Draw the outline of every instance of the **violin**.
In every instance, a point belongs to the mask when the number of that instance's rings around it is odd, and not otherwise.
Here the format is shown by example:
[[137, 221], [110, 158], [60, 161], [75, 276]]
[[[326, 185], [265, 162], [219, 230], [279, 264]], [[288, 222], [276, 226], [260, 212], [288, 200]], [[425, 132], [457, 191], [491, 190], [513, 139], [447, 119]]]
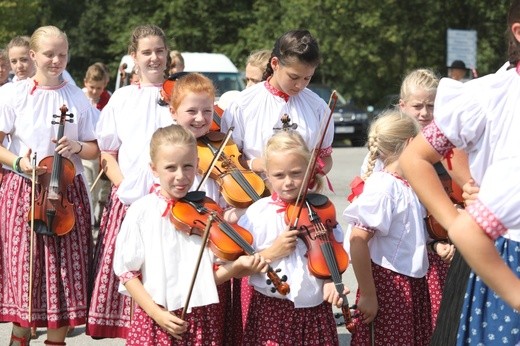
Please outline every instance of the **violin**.
[[[34, 230], [37, 234], [62, 236], [71, 231], [75, 224], [74, 204], [68, 197], [68, 189], [72, 186], [75, 175], [75, 168], [73, 163], [68, 159], [55, 152], [53, 156], [47, 156], [40, 161], [39, 166], [43, 166], [47, 167], [46, 172], [38, 176], [38, 182], [36, 186], [39, 190], [34, 204], [29, 211], [28, 216], [30, 227], [34, 221]], [[60, 109], [61, 115], [53, 115], [53, 118], [59, 118], [59, 121], [52, 121], [52, 124], [59, 124], [57, 140], [62, 139], [64, 132], [64, 127], [66, 122], [72, 122], [73, 114], [67, 114], [68, 108], [64, 104]]]
[[299, 216], [295, 224], [292, 225], [288, 215], [294, 215], [295, 211], [298, 206], [291, 204], [288, 205], [285, 216], [285, 221], [294, 229], [299, 230], [298, 237], [302, 239], [308, 249], [306, 254], [309, 272], [313, 275], [321, 279], [331, 279], [335, 283], [336, 289], [343, 301], [341, 309], [344, 317], [347, 328], [351, 333], [355, 331], [355, 325], [352, 318], [347, 297], [343, 292], [344, 288], [342, 281], [341, 274], [347, 269], [349, 262], [349, 258], [342, 244], [336, 240], [332, 230], [337, 226], [335, 207], [326, 196], [319, 194], [309, 193], [299, 210]]
[[[253, 256], [256, 252], [251, 245], [253, 240], [251, 233], [245, 229], [237, 225], [231, 225], [221, 218], [222, 210], [215, 201], [205, 196], [205, 193], [201, 191], [194, 191], [188, 193], [185, 197], [177, 201], [171, 209], [171, 218], [173, 223], [178, 230], [185, 232], [190, 235], [195, 234], [201, 236], [210, 216], [214, 218], [209, 230], [209, 244], [210, 248], [219, 258], [230, 261], [236, 260], [237, 258], [245, 253]], [[278, 275], [279, 270], [275, 270], [269, 265], [267, 274], [268, 278], [267, 283], [274, 286], [272, 292], [278, 291], [280, 294], [285, 295], [289, 293], [290, 289], [285, 274], [281, 279]]]
[[[451, 178], [448, 174], [444, 174], [439, 176], [444, 189], [451, 200], [457, 208], [464, 208], [464, 201], [462, 197], [462, 190]], [[427, 215], [424, 219], [426, 224], [426, 228], [430, 236], [435, 240], [445, 241], [449, 241], [448, 233], [446, 229], [444, 229], [431, 213], [428, 210]]]
[[221, 120], [224, 110], [220, 108], [216, 103], [214, 106], [213, 119], [212, 123], [210, 127], [210, 132], [219, 132], [221, 128]]
[[[311, 177], [310, 172], [314, 172], [317, 165], [317, 154], [318, 150], [314, 150], [305, 173], [304, 179], [297, 198], [294, 204], [288, 204], [285, 215], [285, 221], [291, 229], [295, 229], [299, 231], [298, 235], [304, 242], [307, 248], [306, 254], [309, 272], [320, 279], [330, 279], [334, 282], [336, 290], [343, 301], [341, 309], [345, 320], [346, 327], [352, 334], [355, 330], [355, 324], [352, 317], [347, 297], [344, 293], [344, 287], [341, 276], [348, 266], [349, 257], [342, 245], [334, 237], [333, 230], [337, 225], [335, 208], [326, 196], [314, 193], [308, 193]], [[317, 149], [322, 147], [326, 131], [331, 120], [338, 97], [335, 89], [330, 97], [329, 106], [330, 111], [322, 126], [321, 135], [318, 141]], [[284, 127], [293, 127], [288, 116], [283, 119]]]
[[[261, 198], [270, 194], [262, 178], [257, 174], [241, 163], [241, 154], [236, 145], [230, 139], [225, 145], [222, 152], [210, 172], [210, 177], [214, 179], [220, 187], [222, 195], [228, 204], [238, 208], [245, 208]], [[208, 171], [223, 142], [225, 134], [218, 132], [210, 132], [197, 140], [197, 146], [199, 158], [199, 171], [203, 173]]]

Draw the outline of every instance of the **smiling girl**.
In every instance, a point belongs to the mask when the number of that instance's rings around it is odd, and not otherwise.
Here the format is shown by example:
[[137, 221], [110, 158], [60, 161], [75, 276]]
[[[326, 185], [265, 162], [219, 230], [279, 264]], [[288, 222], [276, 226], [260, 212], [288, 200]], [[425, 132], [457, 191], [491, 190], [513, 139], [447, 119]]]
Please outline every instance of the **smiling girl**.
[[[0, 185], [0, 241], [5, 256], [0, 257], [0, 322], [14, 322], [11, 340], [13, 345], [28, 345], [31, 327], [47, 327], [47, 345], [65, 345], [64, 341], [68, 327], [85, 324], [87, 316], [88, 295], [87, 284], [89, 273], [92, 241], [88, 195], [82, 176], [82, 159], [95, 159], [99, 153], [91, 118], [97, 118], [99, 112], [90, 105], [79, 88], [63, 80], [62, 73], [67, 65], [68, 41], [65, 33], [53, 26], [44, 26], [34, 32], [30, 41], [30, 56], [36, 66], [36, 75], [16, 83], [11, 83], [2, 88], [3, 95], [0, 102], [0, 143], [8, 133], [11, 137], [9, 151], [0, 145], [0, 161], [6, 170]], [[72, 161], [76, 172], [66, 197], [74, 204], [75, 223], [71, 231], [61, 236], [33, 235], [28, 222], [31, 197], [31, 177], [32, 170], [31, 153], [37, 153], [37, 160], [57, 154]], [[64, 136], [57, 140], [58, 128], [53, 122], [63, 104], [74, 117], [64, 126]], [[38, 165], [34, 169], [38, 175], [45, 173], [46, 167]], [[34, 237], [32, 247], [30, 237]]]
[[183, 321], [180, 317], [189, 291], [190, 282], [201, 246], [204, 246], [201, 237], [176, 230], [170, 219], [172, 205], [187, 195], [196, 177], [198, 157], [196, 139], [189, 131], [178, 125], [170, 125], [155, 132], [150, 142], [151, 171], [159, 181], [153, 192], [141, 198], [130, 206], [117, 238], [116, 252], [114, 258], [114, 270], [121, 280], [121, 292], [134, 298], [137, 303], [126, 345], [150, 346], [179, 344], [188, 345], [223, 345], [224, 330], [223, 305], [219, 304], [219, 298], [216, 286], [236, 275], [242, 275], [266, 270], [266, 262], [258, 254], [253, 256], [240, 256], [237, 260], [220, 265], [218, 269], [214, 269], [214, 257], [207, 247], [204, 252], [195, 283], [189, 309]]
[[125, 337], [130, 325], [130, 299], [118, 293], [117, 288], [118, 279], [113, 272], [112, 268], [115, 240], [128, 206], [141, 197], [147, 194], [154, 182], [154, 178], [148, 166], [150, 159], [148, 150], [151, 137], [156, 129], [173, 123], [168, 107], [159, 105], [160, 91], [164, 79], [168, 50], [164, 33], [159, 27], [152, 25], [144, 25], [134, 28], [129, 47], [129, 53], [134, 60], [140, 79], [139, 84], [132, 84], [116, 90], [102, 112], [96, 128], [101, 152], [101, 161], [106, 173], [112, 184], [112, 191], [106, 203], [101, 221], [94, 259], [94, 284], [90, 306], [87, 334], [96, 337]]

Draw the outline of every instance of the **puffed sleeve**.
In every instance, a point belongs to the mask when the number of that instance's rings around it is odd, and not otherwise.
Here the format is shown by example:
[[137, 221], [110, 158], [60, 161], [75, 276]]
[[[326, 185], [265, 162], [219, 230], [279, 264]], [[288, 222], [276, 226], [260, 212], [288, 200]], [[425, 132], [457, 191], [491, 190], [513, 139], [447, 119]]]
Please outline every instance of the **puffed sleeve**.
[[16, 113], [13, 107], [9, 102], [14, 98], [15, 92], [14, 83], [9, 83], [0, 88], [0, 131], [6, 134], [11, 132], [15, 123]]
[[123, 285], [127, 281], [135, 277], [139, 277], [141, 274], [141, 269], [144, 262], [144, 245], [142, 240], [141, 229], [142, 224], [139, 219], [139, 216], [136, 212], [136, 208], [130, 206], [122, 223], [121, 228], [117, 236], [114, 257], [114, 273], [119, 277], [122, 284], [119, 287], [119, 292], [123, 294], [129, 295]]
[[480, 187], [479, 196], [477, 201], [469, 205], [466, 209], [471, 216], [490, 238], [495, 239], [506, 232], [509, 229], [520, 229], [520, 176], [518, 173], [520, 169], [520, 157], [515, 157], [496, 162], [489, 166], [485, 174]]
[[96, 132], [98, 141], [98, 145], [101, 151], [108, 152], [117, 152], [121, 145], [121, 141], [118, 136], [118, 133], [116, 124], [116, 120], [117, 108], [118, 94], [114, 93], [108, 103], [103, 109], [100, 114], [99, 119], [96, 126]]
[[225, 133], [233, 126], [233, 131], [232, 136], [233, 140], [237, 146], [241, 150], [243, 147], [243, 143], [244, 131], [243, 124], [239, 119], [241, 111], [239, 104], [235, 99], [226, 109], [223, 114], [221, 121], [221, 131]]
[[379, 184], [370, 184], [370, 177], [365, 185], [363, 193], [346, 208], [343, 215], [347, 223], [366, 230], [372, 232], [376, 231], [383, 235], [387, 235], [389, 231], [392, 220], [392, 212], [394, 208], [393, 203], [393, 199], [388, 191], [379, 189]]

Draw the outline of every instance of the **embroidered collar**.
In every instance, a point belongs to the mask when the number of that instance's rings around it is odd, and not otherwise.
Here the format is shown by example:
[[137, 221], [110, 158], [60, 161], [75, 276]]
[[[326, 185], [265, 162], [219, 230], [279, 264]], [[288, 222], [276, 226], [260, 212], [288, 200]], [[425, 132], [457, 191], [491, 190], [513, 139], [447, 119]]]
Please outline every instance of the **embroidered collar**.
[[386, 170], [383, 171], [393, 176], [397, 179], [402, 181], [407, 187], [410, 187], [410, 185], [407, 180], [396, 173], [395, 172], [391, 172]]
[[266, 88], [272, 95], [277, 96], [283, 99], [284, 99], [285, 102], [288, 102], [289, 98], [289, 95], [284, 92], [280, 90], [279, 90], [269, 83], [269, 82], [271, 78], [270, 76], [264, 83], [264, 84]]
[[165, 201], [167, 205], [166, 205], [165, 209], [160, 216], [165, 217], [170, 212], [174, 205], [175, 205], [176, 201], [175, 199], [170, 199], [166, 197], [161, 194], [161, 188], [159, 184], [155, 184], [151, 187], [150, 191], [151, 193], [155, 193], [158, 197]]
[[284, 212], [287, 209], [288, 203], [284, 201], [280, 198], [276, 192], [273, 192], [271, 195], [271, 199], [273, 200], [268, 203], [271, 204], [281, 207], [275, 211], [278, 213]]
[[60, 84], [54, 86], [40, 85], [37, 80], [31, 78], [30, 81], [31, 83], [32, 81], [32, 86], [30, 91], [30, 95], [33, 95], [36, 90], [36, 89], [51, 90], [55, 90], [59, 89], [64, 86], [67, 82], [66, 80], [62, 80], [61, 79]]

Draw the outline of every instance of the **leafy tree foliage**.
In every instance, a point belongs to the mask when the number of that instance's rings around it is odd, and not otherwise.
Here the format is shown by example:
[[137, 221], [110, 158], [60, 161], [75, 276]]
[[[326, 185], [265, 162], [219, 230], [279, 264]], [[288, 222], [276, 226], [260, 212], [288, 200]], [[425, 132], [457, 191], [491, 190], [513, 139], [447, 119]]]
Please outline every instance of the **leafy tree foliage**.
[[406, 1], [388, 0], [351, 0], [347, 1], [319, 0], [275, 0], [271, 1], [251, 0], [236, 1], [180, 0], [130, 1], [122, 0], [81, 0], [75, 1], [9, 0], [0, 2], [2, 21], [0, 28], [0, 42], [6, 43], [14, 34], [29, 34], [40, 25], [53, 24], [65, 30], [69, 36], [71, 56], [69, 69], [78, 82], [82, 79], [87, 67], [98, 60], [107, 63], [115, 76], [121, 56], [126, 53], [132, 29], [138, 24], [153, 23], [163, 28], [169, 39], [170, 48], [185, 51], [221, 52], [227, 55], [242, 69], [250, 52], [259, 49], [272, 49], [275, 40], [285, 31], [296, 28], [308, 28], [319, 41], [323, 60], [312, 80], [328, 84], [363, 104], [372, 104], [384, 95], [398, 92], [401, 79], [409, 70], [420, 67], [431, 67], [441, 75], [446, 75], [446, 33], [448, 28], [477, 30], [478, 39], [478, 66], [480, 75], [492, 73], [506, 61], [505, 20], [508, 3], [502, 0], [410, 0]]

